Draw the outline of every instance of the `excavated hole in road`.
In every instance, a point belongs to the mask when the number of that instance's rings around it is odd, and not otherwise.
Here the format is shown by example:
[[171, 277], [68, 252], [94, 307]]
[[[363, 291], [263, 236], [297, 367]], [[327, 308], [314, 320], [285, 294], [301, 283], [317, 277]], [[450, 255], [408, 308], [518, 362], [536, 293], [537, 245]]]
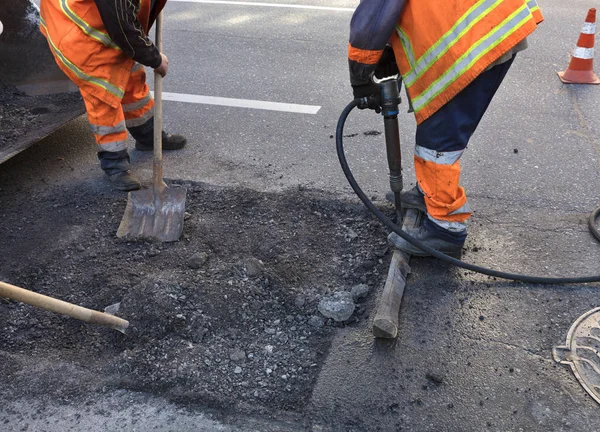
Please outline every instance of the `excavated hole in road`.
[[[124, 195], [77, 189], [57, 190], [27, 197], [17, 194], [2, 197], [0, 236], [4, 258], [0, 264], [0, 280], [97, 310], [120, 301], [120, 316], [131, 321], [132, 329], [127, 337], [105, 328], [99, 328], [12, 301], [0, 301], [0, 374], [6, 384], [0, 389], [3, 398], [44, 397], [66, 402], [85, 399], [88, 395], [122, 389], [152, 393], [180, 403], [247, 412], [303, 411], [336, 328], [368, 318], [373, 306], [373, 289], [379, 289], [384, 282], [389, 258], [385, 232], [359, 203], [343, 202], [331, 194], [301, 188], [278, 193], [263, 193], [241, 188], [217, 188], [201, 184], [188, 184], [187, 213], [183, 237], [179, 242], [166, 244], [117, 240], [115, 233], [127, 203]], [[372, 293], [345, 325], [318, 317], [317, 304], [321, 296], [362, 283], [370, 284]]]

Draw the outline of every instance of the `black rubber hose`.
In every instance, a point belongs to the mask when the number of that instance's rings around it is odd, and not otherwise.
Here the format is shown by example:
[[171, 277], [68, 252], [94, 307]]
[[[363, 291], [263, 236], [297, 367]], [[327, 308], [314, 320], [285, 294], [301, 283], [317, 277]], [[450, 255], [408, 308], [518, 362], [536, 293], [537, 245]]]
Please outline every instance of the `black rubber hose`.
[[444, 262], [472, 271], [490, 276], [511, 280], [537, 284], [574, 284], [583, 283], [600, 282], [600, 275], [583, 277], [572, 277], [558, 278], [544, 277], [507, 273], [467, 263], [444, 254], [427, 246], [422, 242], [403, 232], [401, 228], [382, 213], [369, 199], [362, 190], [356, 181], [349, 167], [345, 156], [343, 144], [343, 131], [345, 123], [349, 114], [358, 104], [358, 99], [351, 102], [344, 110], [340, 116], [336, 130], [336, 147], [339, 160], [343, 171], [350, 185], [356, 194], [369, 210], [388, 228], [410, 243], [434, 257]]
[[600, 232], [598, 228], [598, 220], [600, 217], [600, 207], [597, 207], [591, 214], [589, 218], [589, 228], [591, 232], [598, 241], [600, 241]]

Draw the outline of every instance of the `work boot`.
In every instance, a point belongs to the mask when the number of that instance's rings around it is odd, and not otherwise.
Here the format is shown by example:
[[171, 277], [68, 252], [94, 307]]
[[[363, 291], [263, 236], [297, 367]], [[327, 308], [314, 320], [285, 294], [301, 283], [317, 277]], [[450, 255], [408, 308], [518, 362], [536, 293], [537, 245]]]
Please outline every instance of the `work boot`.
[[109, 178], [114, 188], [118, 190], [125, 191], [137, 190], [141, 188], [141, 183], [130, 171], [130, 159], [127, 150], [124, 150], [116, 152], [100, 151], [98, 155], [101, 167]]
[[[415, 186], [409, 190], [404, 191], [404, 190], [400, 192], [401, 205], [403, 209], [411, 208], [426, 212], [426, 206], [424, 198], [424, 195], [421, 191], [418, 186]], [[390, 191], [386, 196], [391, 203], [395, 204], [394, 194]]]
[[[422, 242], [426, 245], [445, 254], [455, 256], [460, 255], [462, 248], [464, 244], [464, 240], [457, 243], [441, 238], [434, 233], [422, 226], [417, 228], [410, 228], [403, 231], [408, 235]], [[430, 256], [428, 253], [423, 251], [402, 238], [393, 231], [388, 237], [388, 241], [389, 245], [412, 255], [421, 257]]]
[[[129, 127], [128, 129], [130, 133], [136, 141], [135, 146], [136, 150], [141, 151], [152, 151], [154, 147], [154, 118], [152, 117], [145, 123], [139, 126], [133, 127]], [[172, 135], [162, 131], [162, 150], [178, 150], [183, 148], [187, 142], [187, 139], [181, 135], [174, 134]]]
[[140, 181], [129, 171], [120, 172], [109, 176], [111, 183], [115, 189], [122, 191], [131, 191], [140, 189], [142, 185]]
[[[176, 134], [170, 135], [163, 131], [162, 134], [162, 150], [178, 150], [183, 148], [187, 142], [187, 139], [181, 135]], [[136, 141], [135, 148], [139, 151], [152, 151], [154, 147], [153, 141], [151, 145]]]

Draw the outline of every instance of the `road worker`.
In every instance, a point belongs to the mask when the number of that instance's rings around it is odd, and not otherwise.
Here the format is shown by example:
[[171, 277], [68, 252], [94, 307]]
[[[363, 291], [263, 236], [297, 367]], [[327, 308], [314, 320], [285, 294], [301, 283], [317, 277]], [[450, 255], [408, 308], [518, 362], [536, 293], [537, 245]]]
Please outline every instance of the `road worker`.
[[[408, 234], [439, 251], [455, 255], [460, 253], [467, 235], [466, 221], [471, 214], [464, 188], [459, 185], [461, 156], [518, 52], [527, 48], [527, 38], [544, 19], [535, 0], [456, 0], [451, 2], [427, 0], [362, 0], [351, 20], [348, 58], [351, 82], [355, 98], [374, 96], [369, 99], [376, 102], [379, 89], [370, 79], [376, 69], [400, 71], [417, 123], [414, 158], [417, 186], [400, 194], [402, 207], [421, 209], [427, 216], [422, 227], [407, 230]], [[387, 240], [397, 248], [418, 257], [427, 254], [392, 232]], [[371, 104], [370, 108], [379, 108]]]
[[[154, 102], [149, 92], [144, 66], [149, 66], [164, 77], [168, 72], [168, 58], [160, 52], [148, 37], [149, 30], [167, 0], [41, 0], [40, 8], [41, 22], [40, 27], [47, 40], [58, 65], [79, 88], [86, 107], [89, 123], [98, 145], [98, 156], [102, 167], [115, 189], [127, 191], [141, 188], [139, 180], [130, 172], [130, 162], [126, 143], [127, 129], [136, 141], [135, 148], [140, 151], [151, 151], [153, 147], [153, 111]], [[163, 132], [163, 150], [176, 150], [184, 147], [186, 139], [179, 135], [170, 135]]]

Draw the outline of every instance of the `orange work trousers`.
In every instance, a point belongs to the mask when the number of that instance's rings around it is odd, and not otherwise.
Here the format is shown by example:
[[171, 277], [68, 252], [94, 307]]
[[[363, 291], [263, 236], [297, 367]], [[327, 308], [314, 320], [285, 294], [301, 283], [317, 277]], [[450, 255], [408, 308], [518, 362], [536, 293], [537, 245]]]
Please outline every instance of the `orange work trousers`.
[[152, 119], [154, 112], [154, 101], [151, 96], [146, 81], [146, 74], [143, 66], [135, 62], [120, 106], [115, 108], [89, 93], [80, 89], [85, 103], [89, 124], [97, 144], [99, 152], [116, 152], [127, 150], [127, 129], [140, 126]]

